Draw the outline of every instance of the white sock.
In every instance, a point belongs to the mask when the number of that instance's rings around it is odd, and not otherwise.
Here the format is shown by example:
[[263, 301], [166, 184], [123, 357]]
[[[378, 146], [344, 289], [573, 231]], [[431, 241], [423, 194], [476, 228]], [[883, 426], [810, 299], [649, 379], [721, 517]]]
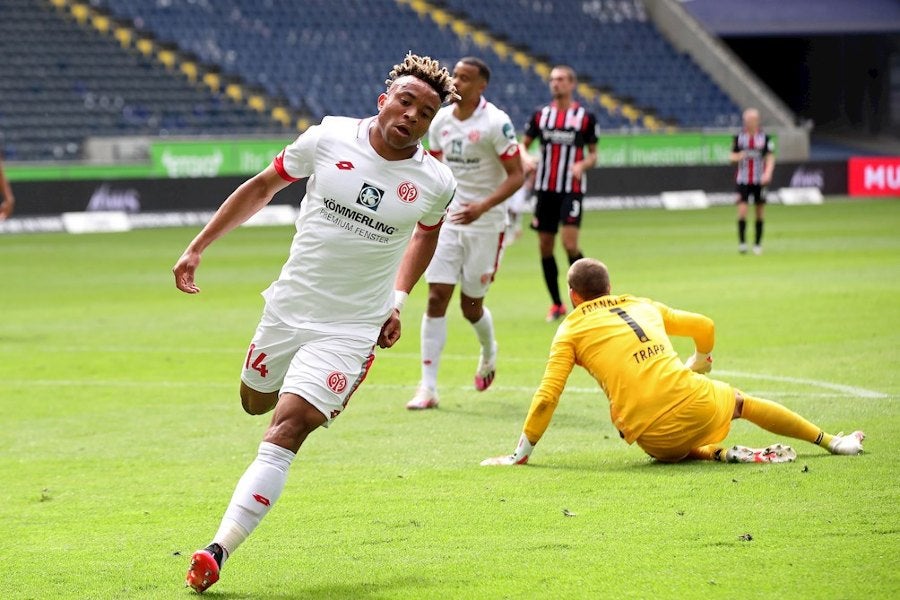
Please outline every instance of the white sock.
[[422, 319], [421, 332], [421, 365], [422, 376], [421, 385], [431, 390], [437, 390], [437, 376], [441, 355], [446, 342], [447, 332], [446, 317], [431, 318], [425, 314]]
[[483, 307], [483, 314], [482, 318], [472, 324], [482, 348], [482, 352], [485, 360], [489, 361], [493, 358], [494, 350], [494, 330], [491, 312], [489, 311], [487, 307]]
[[261, 442], [256, 459], [249, 466], [239, 481], [213, 541], [223, 547], [227, 555], [232, 554], [257, 526], [278, 498], [283, 490], [291, 463], [295, 457], [295, 453], [269, 442]]

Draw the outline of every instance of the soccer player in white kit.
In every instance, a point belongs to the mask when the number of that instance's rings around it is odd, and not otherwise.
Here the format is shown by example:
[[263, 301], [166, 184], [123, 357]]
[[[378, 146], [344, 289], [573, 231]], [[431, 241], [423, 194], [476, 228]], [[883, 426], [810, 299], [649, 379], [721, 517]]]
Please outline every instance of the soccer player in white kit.
[[483, 391], [490, 386], [495, 376], [497, 349], [491, 312], [484, 306], [484, 299], [499, 264], [507, 222], [507, 213], [504, 201], [523, 186], [524, 177], [517, 141], [512, 123], [506, 114], [482, 96], [490, 78], [490, 69], [481, 59], [465, 56], [454, 66], [453, 81], [460, 99], [438, 111], [429, 131], [430, 152], [450, 167], [458, 183], [457, 193], [448, 211], [448, 218], [441, 231], [437, 249], [425, 275], [429, 288], [427, 310], [421, 325], [421, 380], [413, 398], [405, 407], [413, 410], [434, 408], [438, 405], [437, 382], [438, 369], [447, 334], [446, 313], [455, 285], [461, 283], [460, 303], [463, 315], [473, 326], [481, 347], [474, 383], [476, 390]]
[[241, 401], [248, 414], [260, 414], [276, 409], [256, 457], [241, 478], [211, 544], [193, 554], [185, 583], [200, 593], [218, 580], [222, 563], [248, 537], [281, 494], [292, 461], [306, 437], [321, 425], [327, 426], [343, 409], [372, 366], [374, 346], [391, 347], [400, 337], [400, 308], [434, 253], [445, 212], [457, 185], [449, 169], [427, 153], [420, 142], [445, 99], [456, 97], [451, 76], [437, 61], [411, 54], [391, 71], [386, 91], [377, 98], [378, 115], [364, 119], [327, 117], [289, 144], [267, 168], [237, 188], [188, 247], [173, 269], [177, 287], [188, 294], [200, 292], [193, 280], [204, 248], [269, 203], [274, 194], [296, 180], [308, 178], [289, 258], [276, 281], [263, 293], [267, 304], [244, 362], [241, 378]]

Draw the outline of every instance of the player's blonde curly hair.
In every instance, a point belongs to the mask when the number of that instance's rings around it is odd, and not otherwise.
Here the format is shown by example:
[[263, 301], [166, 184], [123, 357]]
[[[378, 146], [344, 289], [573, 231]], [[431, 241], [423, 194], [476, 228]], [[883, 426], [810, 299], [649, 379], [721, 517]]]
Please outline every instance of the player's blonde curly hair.
[[423, 57], [409, 52], [402, 62], [394, 66], [385, 82], [389, 91], [396, 80], [405, 76], [413, 76], [426, 83], [436, 91], [442, 103], [450, 99], [460, 99], [455, 87], [452, 82], [452, 77], [446, 68], [441, 66], [439, 62], [427, 56]]

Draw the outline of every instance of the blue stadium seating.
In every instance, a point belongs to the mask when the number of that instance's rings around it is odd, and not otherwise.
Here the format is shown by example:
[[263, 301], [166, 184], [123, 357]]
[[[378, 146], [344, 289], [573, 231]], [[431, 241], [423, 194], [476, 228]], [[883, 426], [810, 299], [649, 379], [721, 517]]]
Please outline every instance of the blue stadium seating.
[[0, 107], [0, 149], [7, 160], [18, 161], [62, 160], [82, 158], [84, 139], [89, 136], [251, 134], [286, 132], [285, 128], [269, 117], [195, 85], [135, 52], [126, 51], [115, 41], [66, 19], [46, 3], [33, 0], [0, 0]]
[[[451, 66], [457, 58], [470, 54], [484, 57], [495, 72], [487, 96], [507, 112], [521, 131], [532, 111], [550, 98], [546, 82], [533, 72], [456, 33], [394, 0], [89, 0], [90, 5], [173, 47], [196, 56], [198, 60], [288, 103], [292, 109], [316, 121], [326, 114], [371, 115], [388, 70], [409, 51], [429, 55]], [[93, 135], [180, 135], [293, 133], [272, 119], [196, 84], [85, 26], [78, 25], [38, 0], [0, 0], [0, 145], [9, 160], [71, 159], [80, 157], [84, 138]], [[599, 0], [556, 2], [549, 0], [443, 0], [442, 6], [511, 45], [547, 62], [571, 64], [591, 85], [608, 91], [647, 112], [684, 127], [732, 126], [740, 111], [688, 57], [677, 53], [649, 23], [639, 0]], [[632, 129], [641, 125], [589, 102], [603, 129]]]
[[[197, 55], [204, 62], [220, 65], [224, 71], [263, 87], [269, 94], [287, 98], [294, 109], [308, 110], [316, 120], [328, 112], [358, 116], [370, 114], [388, 71], [408, 51], [432, 56], [450, 65], [461, 56], [472, 54], [484, 57], [494, 72], [488, 97], [509, 113], [516, 126], [522, 129], [532, 110], [548, 98], [547, 85], [539, 76], [495, 55], [491, 50], [479, 48], [470, 40], [458, 38], [449, 28], [441, 28], [429, 19], [422, 19], [410, 8], [390, 0], [351, 0], [343, 2], [308, 0], [298, 3], [287, 0], [226, 0], [193, 2], [126, 0], [98, 0], [94, 3], [132, 21], [134, 25]], [[598, 106], [592, 107], [606, 129], [630, 125], [626, 118], [608, 114]]]
[[444, 0], [442, 4], [474, 21], [485, 23], [510, 41], [529, 48], [535, 54], [546, 55], [555, 63], [568, 64], [594, 84], [611, 90], [616, 96], [630, 100], [639, 107], [684, 127], [729, 126], [737, 124], [740, 110], [688, 56], [678, 53], [650, 23], [640, 0], [594, 0], [579, 2], [554, 2], [550, 0]]

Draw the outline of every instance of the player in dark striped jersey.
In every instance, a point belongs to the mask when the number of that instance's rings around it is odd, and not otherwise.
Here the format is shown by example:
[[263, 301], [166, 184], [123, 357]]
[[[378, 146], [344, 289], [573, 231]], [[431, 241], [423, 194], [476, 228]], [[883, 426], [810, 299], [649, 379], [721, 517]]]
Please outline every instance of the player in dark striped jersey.
[[[550, 75], [550, 89], [553, 100], [534, 114], [526, 126], [522, 146], [523, 164], [526, 174], [535, 173], [534, 189], [537, 199], [532, 227], [538, 232], [542, 269], [546, 285], [552, 301], [546, 320], [555, 321], [567, 313], [559, 291], [557, 265], [554, 256], [555, 237], [561, 226], [561, 240], [570, 264], [583, 257], [577, 240], [582, 214], [582, 202], [586, 185], [585, 172], [597, 163], [597, 145], [599, 138], [596, 117], [573, 98], [577, 82], [576, 74], [571, 67], [561, 65], [553, 68]], [[542, 156], [536, 161], [527, 153], [532, 140], [540, 140]]]
[[762, 253], [761, 243], [763, 234], [765, 199], [764, 187], [770, 183], [775, 165], [774, 144], [771, 138], [759, 128], [759, 111], [753, 108], [749, 108], [743, 112], [743, 130], [734, 137], [730, 162], [737, 164], [736, 181], [737, 192], [739, 253], [747, 252], [746, 233], [746, 219], [749, 201], [752, 196], [755, 206], [755, 239], [753, 252], [758, 255]]

